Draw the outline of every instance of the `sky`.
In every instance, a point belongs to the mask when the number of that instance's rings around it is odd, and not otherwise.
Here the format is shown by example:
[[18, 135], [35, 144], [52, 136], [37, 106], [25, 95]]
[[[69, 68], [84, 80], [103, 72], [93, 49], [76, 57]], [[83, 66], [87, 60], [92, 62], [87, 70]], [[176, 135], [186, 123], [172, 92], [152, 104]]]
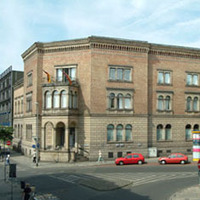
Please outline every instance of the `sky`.
[[34, 42], [46, 42], [84, 38], [91, 36], [100, 36], [136, 40], [145, 41], [152, 43], [200, 48], [200, 0], [0, 0], [0, 74], [6, 69], [11, 66], [15, 70], [23, 71], [23, 60], [21, 56]]

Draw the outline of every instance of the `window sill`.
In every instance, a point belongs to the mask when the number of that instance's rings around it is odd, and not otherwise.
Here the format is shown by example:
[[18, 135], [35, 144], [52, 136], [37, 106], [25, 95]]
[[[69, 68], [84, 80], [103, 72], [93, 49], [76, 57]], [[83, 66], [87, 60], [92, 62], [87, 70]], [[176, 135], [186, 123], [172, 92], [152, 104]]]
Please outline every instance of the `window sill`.
[[118, 82], [123, 83], [133, 83], [133, 81], [131, 79], [130, 81], [126, 80], [115, 80], [109, 79], [108, 82], [116, 82], [120, 83]]
[[187, 139], [184, 141], [189, 142], [193, 142], [193, 139]]
[[173, 142], [173, 140], [157, 140], [157, 142], [162, 142], [160, 143], [165, 142]]
[[185, 110], [186, 113], [200, 113], [200, 111], [191, 111]]
[[185, 87], [195, 87], [199, 88], [200, 86], [198, 85], [187, 85], [186, 83]]
[[157, 86], [174, 86], [170, 83], [157, 83]]
[[157, 109], [157, 112], [166, 113], [170, 113], [174, 111], [172, 110], [161, 110]]
[[133, 141], [107, 141], [107, 144], [120, 144], [118, 145], [122, 144], [121, 145], [125, 143], [126, 144], [133, 143]]

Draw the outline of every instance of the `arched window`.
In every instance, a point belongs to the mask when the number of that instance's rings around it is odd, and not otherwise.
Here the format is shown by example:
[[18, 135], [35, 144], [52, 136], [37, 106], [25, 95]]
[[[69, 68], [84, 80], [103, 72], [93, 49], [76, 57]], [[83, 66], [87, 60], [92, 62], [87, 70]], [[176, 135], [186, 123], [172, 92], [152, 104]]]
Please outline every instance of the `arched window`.
[[198, 97], [195, 97], [193, 101], [193, 111], [198, 111]]
[[163, 96], [161, 94], [158, 98], [158, 110], [163, 110]]
[[67, 106], [67, 94], [65, 90], [64, 89], [61, 93], [61, 108], [66, 108]]
[[186, 140], [192, 139], [192, 136], [191, 125], [188, 124], [187, 126], [186, 124], [185, 131]]
[[117, 108], [119, 109], [123, 109], [123, 95], [122, 94], [118, 94], [117, 97]]
[[107, 141], [113, 141], [114, 139], [114, 126], [111, 124], [107, 126]]
[[[18, 101], [18, 115], [20, 112], [20, 101]], [[6, 105], [7, 107], [7, 104]], [[7, 111], [7, 108], [6, 109]]]
[[74, 92], [70, 91], [69, 96], [69, 108], [72, 108], [73, 102], [73, 93]]
[[116, 140], [118, 141], [122, 141], [123, 139], [123, 127], [120, 123], [118, 126], [117, 124], [116, 132], [117, 130]]
[[157, 138], [158, 142], [159, 140], [163, 140], [164, 139], [163, 134], [163, 125], [159, 124], [157, 127]]
[[59, 108], [59, 95], [58, 91], [54, 91], [53, 94], [53, 108]]
[[131, 109], [131, 95], [129, 94], [128, 93], [125, 97], [125, 108], [127, 109]]
[[77, 107], [78, 103], [77, 92], [75, 92], [73, 98], [73, 108], [77, 108], [78, 106]]
[[51, 94], [48, 90], [45, 94], [45, 105], [46, 109], [52, 108], [51, 107], [52, 98], [51, 100]]
[[125, 128], [125, 140], [127, 141], [131, 141], [132, 139], [132, 126], [129, 124], [127, 124]]
[[192, 105], [191, 107], [192, 99], [193, 98], [189, 97], [187, 99], [186, 109], [187, 111], [191, 111]]
[[112, 93], [109, 95], [109, 108], [114, 108], [115, 106], [115, 95], [116, 94]]
[[170, 110], [170, 96], [166, 96], [165, 103], [165, 108], [166, 110]]
[[199, 125], [197, 124], [195, 124], [193, 128], [194, 131], [198, 131], [199, 129]]
[[167, 124], [165, 128], [165, 139], [167, 140], [171, 140], [172, 139], [171, 130], [171, 125], [169, 124]]

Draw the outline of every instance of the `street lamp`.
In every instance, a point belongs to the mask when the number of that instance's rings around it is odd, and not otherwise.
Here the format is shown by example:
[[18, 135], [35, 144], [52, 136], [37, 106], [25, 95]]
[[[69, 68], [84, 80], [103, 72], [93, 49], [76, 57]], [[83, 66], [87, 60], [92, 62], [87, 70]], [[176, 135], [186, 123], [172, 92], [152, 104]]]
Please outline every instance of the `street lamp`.
[[39, 126], [38, 128], [39, 114], [39, 103], [37, 102], [35, 102], [36, 106], [36, 140], [35, 138], [36, 142], [36, 148], [35, 146], [36, 150], [36, 166], [38, 166], [39, 156], [39, 145], [38, 147], [39, 143], [38, 134], [38, 130]]

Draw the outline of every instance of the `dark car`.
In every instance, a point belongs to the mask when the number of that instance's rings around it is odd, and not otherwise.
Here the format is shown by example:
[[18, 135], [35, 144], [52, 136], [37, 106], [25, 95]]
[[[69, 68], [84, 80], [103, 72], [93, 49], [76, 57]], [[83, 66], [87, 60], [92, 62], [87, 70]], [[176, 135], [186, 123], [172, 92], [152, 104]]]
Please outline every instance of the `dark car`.
[[124, 157], [118, 158], [115, 160], [115, 164], [117, 165], [132, 164], [143, 164], [145, 162], [144, 157], [142, 154], [136, 153], [131, 153], [129, 154], [128, 154]]

